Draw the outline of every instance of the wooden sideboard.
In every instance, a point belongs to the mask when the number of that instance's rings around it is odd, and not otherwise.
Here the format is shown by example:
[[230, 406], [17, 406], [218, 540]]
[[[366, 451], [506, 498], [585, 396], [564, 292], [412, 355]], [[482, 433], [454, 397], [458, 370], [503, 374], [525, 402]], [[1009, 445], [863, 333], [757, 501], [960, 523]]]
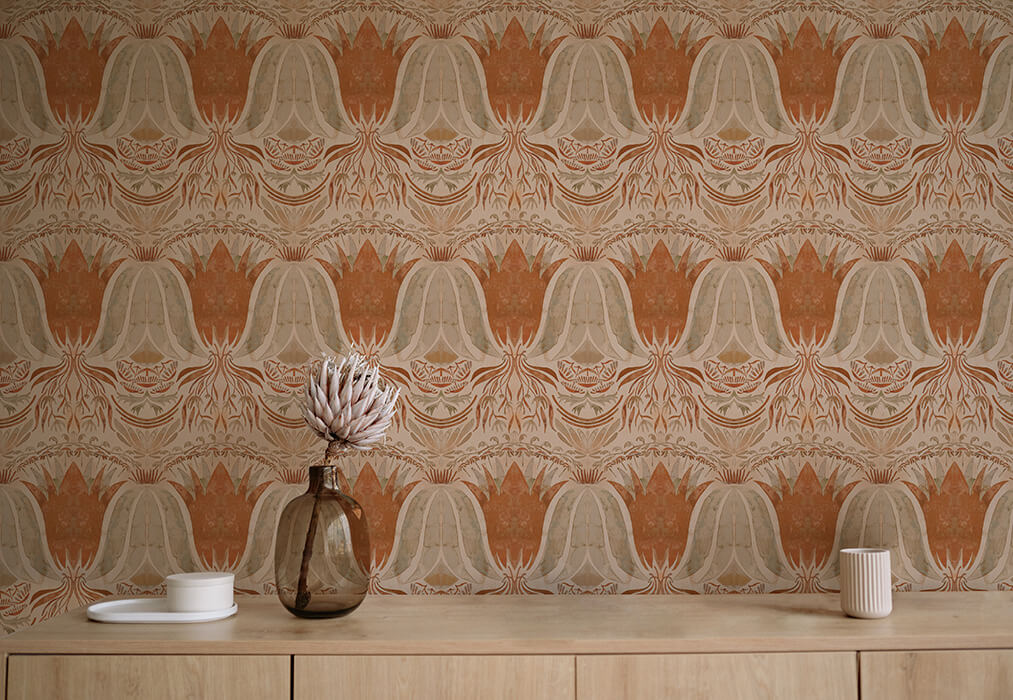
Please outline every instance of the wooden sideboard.
[[79, 609], [0, 640], [0, 660], [6, 656], [6, 700], [45, 698], [214, 698], [248, 700], [263, 698], [497, 700], [501, 698], [600, 700], [639, 698], [909, 700], [1013, 698], [1013, 593], [1007, 592], [895, 594], [893, 615], [881, 620], [853, 620], [840, 613], [837, 595], [426, 597], [371, 597], [353, 615], [335, 620], [300, 620], [288, 614], [274, 598], [240, 597], [238, 616], [224, 621], [190, 625], [115, 625], [89, 622]]

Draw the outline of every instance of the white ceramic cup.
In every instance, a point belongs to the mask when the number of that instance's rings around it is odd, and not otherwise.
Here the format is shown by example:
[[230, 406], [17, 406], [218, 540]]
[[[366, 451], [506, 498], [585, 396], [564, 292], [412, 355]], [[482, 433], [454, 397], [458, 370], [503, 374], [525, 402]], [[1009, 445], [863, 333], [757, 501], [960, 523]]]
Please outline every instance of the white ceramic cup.
[[196, 572], [173, 574], [166, 577], [167, 606], [170, 612], [209, 612], [226, 610], [232, 607], [234, 603], [233, 589], [234, 585], [234, 574], [225, 572]]
[[840, 550], [840, 599], [842, 611], [852, 617], [872, 619], [886, 617], [892, 610], [892, 587], [890, 565], [890, 553], [889, 549], [871, 548], [849, 548]]

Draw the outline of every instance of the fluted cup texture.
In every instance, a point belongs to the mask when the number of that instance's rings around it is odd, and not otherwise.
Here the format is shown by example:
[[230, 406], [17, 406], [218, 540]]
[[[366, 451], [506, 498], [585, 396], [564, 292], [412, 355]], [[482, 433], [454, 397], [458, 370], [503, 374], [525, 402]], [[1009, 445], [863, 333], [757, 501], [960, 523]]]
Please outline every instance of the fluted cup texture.
[[841, 608], [848, 616], [871, 619], [887, 617], [892, 610], [892, 589], [890, 567], [890, 551], [886, 549], [870, 548], [841, 549], [840, 560]]

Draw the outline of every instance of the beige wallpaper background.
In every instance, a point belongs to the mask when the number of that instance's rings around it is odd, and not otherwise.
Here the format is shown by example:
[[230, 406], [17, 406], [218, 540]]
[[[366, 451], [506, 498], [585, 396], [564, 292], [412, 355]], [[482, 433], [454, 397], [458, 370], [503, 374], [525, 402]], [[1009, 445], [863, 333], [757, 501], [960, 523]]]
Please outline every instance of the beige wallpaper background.
[[404, 391], [402, 410], [386, 446], [342, 465], [347, 488], [365, 507], [372, 531], [373, 593], [694, 593], [835, 590], [840, 545], [891, 546], [896, 586], [903, 589], [1001, 589], [1013, 583], [1013, 103], [1013, 4], [1006, 2], [597, 2], [192, 2], [5, 2], [0, 14], [0, 615], [6, 632], [110, 594], [153, 594], [168, 572], [231, 569], [242, 591], [272, 594], [272, 538], [280, 507], [301, 489], [324, 447], [302, 423], [297, 406], [306, 365], [324, 353], [361, 351]]

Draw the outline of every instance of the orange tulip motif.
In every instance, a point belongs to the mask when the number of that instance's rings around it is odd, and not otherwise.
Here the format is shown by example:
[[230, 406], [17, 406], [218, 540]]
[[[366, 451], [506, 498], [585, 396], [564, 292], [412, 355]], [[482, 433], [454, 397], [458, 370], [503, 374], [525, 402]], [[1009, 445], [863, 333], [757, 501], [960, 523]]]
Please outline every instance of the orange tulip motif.
[[189, 288], [194, 322], [199, 333], [212, 352], [203, 366], [188, 368], [180, 372], [180, 385], [188, 388], [183, 404], [183, 416], [189, 425], [201, 423], [216, 430], [225, 430], [230, 420], [241, 419], [247, 424], [254, 423], [259, 407], [253, 395], [253, 388], [263, 386], [262, 373], [257, 369], [237, 364], [231, 356], [245, 329], [251, 295], [254, 284], [271, 259], [265, 259], [255, 264], [251, 264], [252, 245], [247, 247], [238, 261], [234, 259], [223, 241], [219, 240], [205, 262], [192, 246], [190, 265], [179, 260], [171, 259]]
[[690, 298], [695, 282], [712, 258], [704, 258], [690, 267], [691, 249], [690, 244], [684, 249], [677, 265], [664, 241], [660, 241], [655, 245], [645, 265], [637, 252], [631, 248], [632, 267], [618, 260], [612, 261], [626, 281], [630, 292], [636, 326], [644, 342], [650, 344], [675, 345], [683, 333], [688, 315]]
[[921, 60], [924, 71], [929, 101], [938, 118], [944, 123], [965, 124], [974, 116], [980, 100], [985, 71], [991, 56], [1006, 37], [998, 36], [986, 44], [984, 40], [985, 24], [981, 25], [970, 40], [958, 19], [953, 17], [940, 38], [925, 24], [925, 42], [910, 36], [904, 37]]
[[937, 482], [929, 470], [924, 471], [926, 486], [905, 482], [921, 506], [925, 521], [929, 546], [936, 561], [947, 577], [944, 587], [961, 588], [963, 571], [975, 561], [979, 551], [987, 511], [1000, 488], [1005, 484], [1005, 480], [999, 481], [986, 489], [984, 485], [985, 470], [980, 471], [970, 484], [959, 465], [953, 462], [946, 472], [941, 482]]
[[89, 484], [76, 462], [71, 462], [58, 486], [48, 469], [42, 470], [43, 488], [27, 481], [22, 482], [32, 494], [41, 509], [46, 531], [46, 541], [53, 559], [61, 569], [88, 569], [96, 557], [102, 537], [102, 528], [108, 506], [125, 481], [104, 484], [105, 470], [101, 468]]
[[[513, 209], [521, 208], [529, 201], [544, 204], [548, 202], [555, 187], [550, 171], [557, 159], [557, 151], [549, 146], [531, 141], [526, 132], [539, 107], [546, 68], [553, 53], [565, 37], [547, 38], [552, 32], [543, 22], [530, 37], [517, 18], [513, 16], [500, 36], [486, 23], [484, 39], [464, 36], [477, 55], [484, 71], [487, 98], [504, 131], [499, 142], [476, 147], [473, 152], [473, 163], [481, 170], [474, 188], [481, 204], [495, 202]], [[580, 163], [564, 157], [562, 162]]]
[[836, 206], [845, 200], [846, 188], [842, 170], [848, 160], [847, 149], [839, 145], [824, 142], [818, 131], [833, 104], [838, 70], [845, 54], [858, 37], [851, 37], [837, 43], [837, 23], [831, 27], [825, 40], [821, 38], [812, 20], [806, 17], [794, 37], [790, 39], [781, 24], [777, 25], [779, 36], [776, 42], [764, 37], [759, 37], [767, 49], [776, 67], [782, 104], [798, 130], [792, 143], [769, 147], [766, 155], [770, 163], [776, 163], [775, 175], [770, 182], [770, 191], [776, 204], [792, 200], [804, 209], [826, 203]]
[[552, 54], [565, 37], [561, 36], [547, 40], [545, 23], [541, 24], [530, 39], [517, 18], [512, 18], [499, 38], [486, 24], [484, 42], [470, 36], [465, 37], [480, 58], [485, 74], [489, 101], [494, 111], [504, 123], [524, 123], [534, 116], [539, 104], [545, 69]]
[[465, 482], [480, 504], [485, 518], [489, 547], [498, 564], [509, 572], [526, 570], [534, 563], [541, 541], [545, 516], [552, 499], [565, 482], [545, 486], [546, 469], [542, 469], [530, 484], [517, 463], [513, 463], [498, 484], [489, 471], [485, 471], [486, 483], [483, 487], [469, 482]]
[[247, 247], [237, 263], [223, 241], [218, 241], [205, 262], [191, 246], [191, 264], [175, 259], [171, 260], [185, 280], [190, 292], [195, 324], [205, 342], [216, 346], [233, 344], [238, 341], [245, 327], [251, 292], [257, 279], [271, 259], [265, 259], [251, 266], [251, 246]]
[[202, 38], [196, 27], [190, 24], [192, 46], [185, 40], [175, 37], [170, 37], [179, 48], [186, 59], [190, 69], [195, 101], [202, 114], [210, 122], [231, 123], [240, 116], [246, 100], [250, 75], [255, 59], [271, 36], [267, 36], [251, 43], [252, 24], [245, 25], [238, 38], [234, 37], [224, 19], [219, 17], [212, 27], [206, 39]]
[[45, 45], [28, 36], [24, 37], [37, 55], [42, 66], [50, 108], [57, 119], [64, 123], [86, 123], [98, 106], [105, 66], [113, 51], [124, 37], [119, 36], [103, 42], [104, 25], [99, 25], [89, 40], [77, 19], [72, 17], [58, 40], [49, 26], [44, 24]]
[[993, 200], [992, 184], [983, 175], [996, 161], [994, 149], [970, 142], [966, 130], [977, 111], [981, 99], [986, 69], [993, 54], [1006, 37], [1001, 34], [985, 44], [986, 23], [981, 24], [970, 40], [958, 18], [952, 18], [940, 38], [925, 24], [925, 42], [910, 36], [904, 37], [919, 57], [924, 73], [927, 96], [933, 110], [945, 129], [941, 142], [915, 148], [912, 161], [920, 166], [917, 181], [917, 191], [922, 202], [932, 201], [950, 207], [973, 203], [987, 203]]
[[834, 248], [822, 263], [812, 242], [807, 240], [800, 249], [794, 261], [790, 261], [782, 249], [778, 247], [780, 265], [776, 266], [764, 260], [759, 261], [769, 274], [778, 293], [781, 319], [785, 331], [796, 345], [819, 346], [824, 342], [833, 324], [839, 290], [844, 279], [852, 267], [858, 262], [857, 258], [837, 264], [838, 247]]
[[839, 25], [831, 26], [825, 40], [821, 38], [811, 18], [805, 18], [793, 39], [789, 38], [783, 27], [778, 23], [779, 39], [776, 43], [765, 37], [758, 37], [769, 52], [777, 69], [781, 97], [784, 107], [797, 125], [821, 123], [827, 114], [833, 101], [838, 70], [845, 54], [859, 36], [853, 36], [838, 42], [837, 33]]
[[86, 351], [97, 332], [107, 285], [123, 259], [103, 264], [104, 246], [100, 247], [89, 264], [77, 242], [70, 241], [59, 264], [47, 247], [43, 246], [45, 268], [31, 259], [23, 259], [40, 284], [45, 302], [47, 323], [54, 338], [60, 346], [62, 357], [59, 364], [37, 369], [32, 376], [32, 384], [39, 396], [36, 414], [41, 426], [60, 421], [70, 430], [80, 430], [84, 424], [105, 427], [112, 415], [110, 389], [116, 373], [105, 367], [91, 365], [86, 356]]
[[759, 484], [767, 494], [776, 512], [783, 551], [803, 581], [823, 568], [834, 546], [838, 516], [844, 501], [859, 482], [855, 481], [842, 486], [838, 484], [839, 470], [835, 469], [824, 483], [820, 480], [811, 464], [806, 463], [792, 483], [778, 467], [778, 483], [777, 487], [761, 482]]
[[354, 37], [350, 39], [344, 27], [337, 25], [339, 37], [337, 44], [324, 37], [317, 37], [333, 59], [338, 74], [342, 100], [346, 111], [350, 118], [357, 123], [381, 123], [386, 116], [393, 102], [397, 75], [401, 60], [418, 37], [397, 40], [398, 24], [394, 25], [388, 32], [385, 39], [381, 38], [373, 22], [367, 17], [360, 26]]
[[925, 247], [926, 263], [905, 259], [919, 281], [924, 294], [929, 325], [943, 351], [943, 359], [938, 365], [918, 370], [913, 375], [913, 385], [922, 389], [917, 406], [920, 421], [924, 426], [933, 423], [951, 430], [960, 429], [967, 421], [986, 426], [992, 423], [992, 407], [988, 397], [997, 385], [994, 371], [970, 364], [967, 351], [976, 335], [980, 324], [986, 290], [992, 278], [1005, 259], [999, 259], [986, 266], [984, 245], [970, 261], [957, 241], [952, 241], [940, 261]]
[[388, 255], [385, 263], [381, 261], [371, 242], [365, 241], [351, 262], [343, 249], [338, 249], [340, 263], [337, 267], [322, 259], [317, 259], [330, 278], [337, 294], [341, 315], [341, 321], [347, 335], [358, 347], [378, 347], [383, 345], [393, 325], [396, 304], [402, 283], [418, 259], [398, 262], [398, 247], [394, 247]]
[[626, 58], [629, 66], [635, 100], [643, 118], [650, 123], [675, 123], [684, 109], [689, 88], [690, 75], [697, 56], [712, 37], [704, 36], [690, 43], [691, 26], [686, 26], [678, 36], [674, 35], [664, 18], [658, 18], [646, 39], [642, 41], [640, 32], [632, 26], [632, 45], [617, 37], [611, 37]]
[[[665, 465], [658, 463], [645, 485], [637, 474], [631, 469], [632, 488], [615, 481], [610, 482], [617, 490], [628, 508], [632, 526], [632, 534], [641, 562], [659, 578], [654, 584], [664, 586], [666, 574], [677, 566], [685, 550], [690, 531], [689, 527], [694, 507], [710, 482], [705, 482], [690, 488], [691, 470], [687, 469], [677, 486]], [[656, 592], [671, 592], [659, 588]]]
[[486, 265], [470, 259], [465, 260], [478, 278], [484, 292], [490, 326], [501, 343], [512, 346], [525, 346], [533, 340], [539, 328], [545, 292], [554, 273], [565, 260], [561, 259], [545, 263], [545, 246], [539, 249], [533, 260], [529, 261], [518, 242], [513, 240], [498, 263], [489, 248], [485, 248]]
[[833, 325], [840, 288], [849, 270], [857, 263], [857, 258], [838, 264], [838, 247], [830, 252], [825, 261], [821, 261], [813, 244], [808, 239], [800, 249], [794, 260], [790, 262], [784, 251], [778, 246], [779, 266], [761, 259], [777, 291], [782, 325], [798, 352], [792, 364], [771, 369], [766, 375], [767, 383], [775, 388], [769, 414], [776, 426], [795, 422], [803, 429], [813, 429], [819, 424], [839, 426], [845, 421], [846, 404], [841, 392], [849, 377], [844, 370], [824, 364], [819, 354]]
[[663, 209], [674, 203], [695, 204], [699, 195], [699, 185], [694, 171], [702, 161], [702, 150], [696, 146], [677, 142], [672, 130], [685, 109], [693, 66], [699, 54], [712, 37], [708, 35], [692, 41], [693, 27], [687, 24], [678, 34], [663, 18], [657, 18], [645, 40], [634, 25], [630, 25], [632, 39], [611, 38], [625, 58], [630, 71], [631, 87], [638, 110], [651, 129], [645, 142], [620, 148], [618, 161], [626, 165], [627, 171], [622, 180], [622, 194], [626, 203]]
[[203, 565], [209, 569], [232, 570], [239, 564], [246, 549], [251, 517], [261, 495], [271, 485], [268, 481], [251, 488], [252, 467], [242, 474], [237, 485], [233, 480], [224, 464], [219, 461], [206, 483], [191, 468], [189, 485], [173, 481], [169, 482], [180, 495], [189, 513], [195, 547]]
[[70, 241], [59, 264], [49, 249], [43, 245], [45, 268], [31, 259], [22, 259], [39, 281], [45, 301], [47, 321], [54, 338], [63, 345], [88, 345], [98, 328], [105, 290], [111, 277], [125, 258], [119, 258], [103, 265], [104, 247], [100, 247], [89, 265], [77, 241]]
[[920, 282], [925, 296], [929, 323], [938, 341], [945, 346], [959, 345], [966, 346], [974, 337], [979, 326], [986, 290], [990, 281], [1006, 258], [999, 259], [986, 266], [984, 262], [984, 245], [970, 262], [958, 241], [953, 241], [948, 247], [942, 259], [938, 263], [930, 250], [925, 249], [926, 261], [924, 265], [909, 259], [905, 260]]
[[371, 571], [375, 573], [384, 568], [393, 550], [399, 514], [403, 503], [418, 482], [414, 481], [398, 486], [398, 475], [399, 469], [395, 468], [382, 485], [372, 465], [367, 463], [362, 466], [356, 479], [349, 492], [356, 501], [362, 506], [367, 518], [371, 553]]

